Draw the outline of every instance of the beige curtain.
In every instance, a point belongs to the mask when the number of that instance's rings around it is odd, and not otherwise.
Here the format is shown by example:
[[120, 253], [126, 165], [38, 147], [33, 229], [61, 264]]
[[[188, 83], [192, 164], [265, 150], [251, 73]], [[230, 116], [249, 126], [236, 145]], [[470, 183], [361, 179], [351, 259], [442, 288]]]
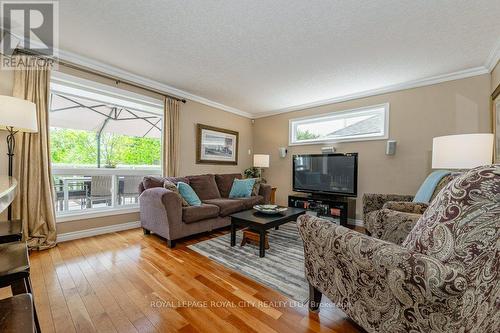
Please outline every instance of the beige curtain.
[[16, 137], [16, 146], [14, 166], [14, 174], [19, 183], [18, 193], [13, 205], [14, 218], [22, 218], [23, 234], [30, 248], [39, 250], [49, 248], [56, 244], [56, 230], [54, 204], [54, 195], [52, 183], [49, 144], [49, 130], [48, 119], [50, 68], [46, 64], [28, 61], [28, 57], [25, 55], [21, 65], [15, 70], [13, 95], [35, 103], [37, 107], [38, 133], [18, 133]]
[[179, 176], [180, 156], [180, 132], [179, 128], [180, 110], [180, 104], [178, 100], [169, 98], [165, 98], [164, 101], [163, 134], [163, 154], [162, 158], [163, 162], [163, 170], [164, 176]]

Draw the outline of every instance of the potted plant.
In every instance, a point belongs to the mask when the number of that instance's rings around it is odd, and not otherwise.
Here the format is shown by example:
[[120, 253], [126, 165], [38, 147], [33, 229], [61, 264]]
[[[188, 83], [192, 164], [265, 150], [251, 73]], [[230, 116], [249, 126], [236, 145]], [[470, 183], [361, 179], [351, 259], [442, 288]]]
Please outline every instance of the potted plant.
[[246, 169], [243, 171], [244, 178], [260, 178], [262, 183], [266, 183], [266, 181], [265, 179], [261, 177], [261, 169], [254, 167], [250, 167]]

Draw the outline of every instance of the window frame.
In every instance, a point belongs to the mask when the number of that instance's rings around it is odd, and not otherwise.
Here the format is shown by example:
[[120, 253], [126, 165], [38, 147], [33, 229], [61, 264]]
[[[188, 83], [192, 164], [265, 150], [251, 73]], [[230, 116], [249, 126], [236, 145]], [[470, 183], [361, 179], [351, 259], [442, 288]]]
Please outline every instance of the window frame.
[[[148, 96], [118, 88], [84, 78], [55, 71], [51, 74], [50, 93], [61, 93], [64, 95], [96, 101], [93, 97], [97, 95], [123, 102], [116, 105], [125, 106], [132, 110], [150, 113], [163, 117], [163, 104], [161, 100]], [[60, 223], [78, 220], [89, 219], [122, 214], [135, 213], [139, 211], [139, 204], [137, 203], [122, 205], [117, 204], [116, 199], [116, 194], [112, 192], [112, 205], [107, 207], [86, 208], [81, 210], [65, 211], [56, 212], [56, 223]], [[51, 163], [51, 177], [63, 175], [74, 175], [75, 172], [79, 173], [84, 172], [89, 175], [108, 175], [113, 177], [113, 180], [119, 176], [148, 176], [160, 176], [164, 173], [162, 169], [163, 163], [163, 154], [160, 154], [160, 168], [151, 168], [147, 174], [143, 173], [144, 169], [139, 169], [133, 166], [129, 168], [115, 168], [111, 169], [103, 168], [79, 168], [72, 166], [58, 166]], [[83, 96], [72, 93], [75, 89], [83, 91], [87, 94]], [[162, 135], [161, 140], [161, 146], [163, 150], [164, 144]], [[113, 185], [112, 190], [115, 189]]]
[[[365, 141], [382, 140], [387, 140], [389, 137], [389, 127], [390, 105], [389, 103], [385, 103], [344, 110], [331, 112], [323, 114], [319, 114], [289, 119], [289, 139], [288, 146], [310, 145], [330, 143], [353, 142]], [[343, 115], [349, 115], [358, 112], [368, 111], [381, 108], [384, 108], [384, 134], [380, 135], [368, 135], [363, 137], [359, 136], [346, 137], [337, 139], [314, 139], [298, 141], [295, 138], [294, 128], [297, 122], [301, 122], [309, 120], [321, 121], [323, 119], [330, 118], [333, 116], [339, 118]]]

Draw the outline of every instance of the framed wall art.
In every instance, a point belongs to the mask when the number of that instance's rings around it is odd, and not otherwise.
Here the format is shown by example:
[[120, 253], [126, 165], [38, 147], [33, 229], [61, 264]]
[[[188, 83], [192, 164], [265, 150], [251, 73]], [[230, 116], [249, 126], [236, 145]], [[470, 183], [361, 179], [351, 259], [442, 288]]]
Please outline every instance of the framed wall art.
[[238, 140], [239, 134], [235, 131], [219, 128], [201, 124], [197, 124], [197, 142], [196, 163], [212, 164], [222, 164], [237, 165], [238, 157]]

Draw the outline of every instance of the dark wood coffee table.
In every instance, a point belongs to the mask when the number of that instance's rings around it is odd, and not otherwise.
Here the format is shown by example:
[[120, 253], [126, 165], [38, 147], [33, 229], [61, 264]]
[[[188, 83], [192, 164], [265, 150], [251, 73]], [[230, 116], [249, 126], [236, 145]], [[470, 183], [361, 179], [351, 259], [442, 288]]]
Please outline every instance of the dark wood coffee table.
[[252, 209], [240, 212], [230, 215], [231, 219], [231, 246], [236, 246], [236, 228], [237, 226], [249, 228], [249, 229], [259, 233], [259, 257], [265, 257], [265, 240], [266, 230], [273, 228], [277, 229], [281, 225], [291, 221], [295, 221], [299, 216], [304, 214], [305, 210], [303, 209], [288, 207], [287, 211], [274, 215], [270, 215], [264, 214]]

